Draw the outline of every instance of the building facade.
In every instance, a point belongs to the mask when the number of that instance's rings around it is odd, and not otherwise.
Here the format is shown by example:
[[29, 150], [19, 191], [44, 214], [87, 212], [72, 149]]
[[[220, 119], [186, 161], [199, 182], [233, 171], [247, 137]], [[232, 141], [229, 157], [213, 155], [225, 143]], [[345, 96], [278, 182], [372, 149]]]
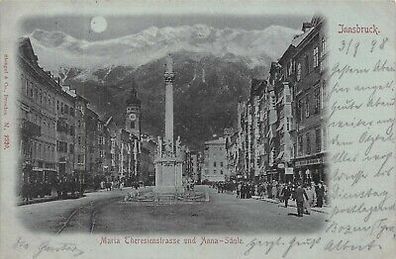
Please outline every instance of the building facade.
[[76, 120], [75, 131], [75, 141], [74, 148], [75, 157], [74, 162], [75, 160], [74, 167], [75, 177], [79, 179], [81, 182], [85, 183], [86, 173], [88, 169], [87, 164], [88, 151], [87, 144], [87, 134], [88, 136], [87, 127], [87, 122], [86, 122], [88, 106], [88, 100], [78, 95], [77, 94], [75, 101], [75, 116]]
[[89, 101], [77, 93], [72, 86], [65, 86], [49, 72], [40, 67], [29, 38], [23, 38], [19, 40], [18, 63], [17, 69], [20, 76], [20, 83], [18, 99], [19, 113], [18, 119], [19, 127], [19, 162], [20, 168], [19, 185], [49, 182], [53, 184], [68, 181], [77, 181], [88, 188], [98, 188], [100, 181], [128, 180], [129, 184], [133, 181], [148, 181], [149, 176], [154, 177], [154, 171], [152, 162], [155, 150], [155, 143], [146, 143], [144, 156], [140, 155], [142, 151], [141, 142], [141, 102], [137, 97], [137, 89], [133, 88], [127, 97], [125, 110], [122, 123], [116, 123], [112, 117], [102, 118], [94, 109], [90, 108]]
[[75, 97], [72, 92], [68, 91], [69, 89], [62, 88], [62, 90], [56, 96], [56, 115], [57, 113], [56, 130], [57, 133], [56, 138], [56, 143], [57, 159], [59, 174], [60, 178], [70, 177], [73, 173], [74, 169], [75, 155], [74, 151], [75, 125]]
[[20, 84], [18, 96], [18, 103], [20, 110], [19, 119], [18, 119], [20, 131], [20, 162], [22, 174], [19, 177], [21, 182], [52, 181], [56, 178], [58, 170], [57, 135], [58, 135], [57, 128], [58, 115], [56, 109], [56, 99], [62, 92], [61, 88], [48, 72], [44, 71], [38, 64], [38, 59], [33, 50], [30, 40], [28, 38], [24, 38], [19, 41], [18, 64], [17, 70], [20, 77]]
[[319, 17], [315, 17], [308, 23], [304, 23], [303, 28], [304, 33], [296, 46], [295, 53], [293, 59], [296, 65], [294, 90], [296, 105], [295, 104], [296, 116], [296, 154], [294, 160], [294, 165], [296, 172], [295, 177], [302, 179], [312, 180], [316, 182], [326, 180], [326, 173], [325, 160], [327, 132], [325, 126], [324, 110], [326, 95], [326, 58], [327, 56], [325, 26], [323, 18]]
[[204, 155], [204, 166], [202, 174], [202, 181], [207, 181], [211, 182], [224, 181], [230, 176], [227, 169], [228, 165], [227, 166], [226, 146], [226, 142], [225, 138], [221, 138], [205, 142]]
[[229, 165], [236, 173], [238, 177], [251, 180], [263, 179], [269, 181], [276, 180], [284, 182], [297, 180], [318, 182], [326, 180], [326, 169], [325, 162], [327, 133], [324, 112], [326, 100], [326, 60], [327, 56], [325, 26], [324, 19], [320, 17], [313, 17], [311, 21], [303, 23], [302, 32], [294, 37], [289, 46], [276, 63], [272, 62], [267, 80], [252, 79], [249, 99], [238, 103], [238, 116], [236, 137], [228, 137], [227, 156]]

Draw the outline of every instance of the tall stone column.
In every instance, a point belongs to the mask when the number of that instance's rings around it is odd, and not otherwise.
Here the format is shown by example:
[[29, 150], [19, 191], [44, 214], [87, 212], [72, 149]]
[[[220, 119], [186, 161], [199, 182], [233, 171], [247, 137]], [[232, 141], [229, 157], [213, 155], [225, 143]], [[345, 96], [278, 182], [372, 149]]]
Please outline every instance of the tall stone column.
[[[155, 191], [158, 193], [177, 193], [185, 191], [182, 186], [182, 165], [183, 161], [175, 154], [174, 130], [173, 103], [173, 87], [174, 77], [172, 60], [169, 55], [166, 60], [166, 66], [164, 75], [165, 87], [165, 126], [164, 149], [162, 149], [162, 142], [160, 137], [158, 143], [159, 146], [157, 150], [158, 152], [155, 162], [156, 172], [156, 184]], [[178, 146], [180, 142], [178, 139], [176, 146]]]
[[[173, 114], [173, 86], [174, 78], [173, 67], [173, 63], [172, 59], [169, 55], [167, 58], [166, 65], [166, 69], [164, 74], [165, 86], [166, 99], [165, 102], [165, 139], [166, 145], [172, 149], [173, 149], [174, 139], [174, 132], [173, 125], [174, 121]], [[173, 150], [168, 150], [171, 151]]]

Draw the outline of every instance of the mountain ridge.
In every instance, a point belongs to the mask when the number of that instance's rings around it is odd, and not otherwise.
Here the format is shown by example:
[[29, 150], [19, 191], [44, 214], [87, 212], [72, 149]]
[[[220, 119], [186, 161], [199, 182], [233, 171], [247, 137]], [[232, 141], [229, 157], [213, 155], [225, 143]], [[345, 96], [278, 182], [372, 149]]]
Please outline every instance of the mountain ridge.
[[142, 102], [143, 132], [156, 136], [163, 135], [165, 93], [163, 75], [166, 55], [171, 54], [174, 60], [175, 80], [174, 88], [175, 136], [180, 135], [185, 144], [196, 150], [202, 149], [204, 140], [210, 139], [214, 134], [221, 135], [224, 128], [235, 126], [238, 99], [247, 99], [249, 92], [251, 78], [266, 78], [270, 65], [286, 48], [298, 32], [289, 28], [278, 26], [271, 26], [263, 30], [249, 31], [229, 28], [218, 29], [204, 25], [194, 26], [166, 27], [162, 28], [152, 27], [138, 33], [111, 40], [92, 42], [76, 39], [61, 32], [35, 31], [30, 35], [33, 47], [39, 59], [39, 64], [61, 78], [64, 85], [69, 85], [90, 101], [92, 107], [103, 117], [112, 116], [119, 125], [123, 125], [123, 116], [125, 109], [125, 100], [131, 88], [135, 87]]
[[[135, 67], [160, 59], [170, 53], [182, 51], [211, 54], [220, 57], [231, 54], [245, 58], [248, 65], [252, 68], [259, 64], [261, 57], [275, 59], [286, 49], [292, 38], [301, 32], [290, 28], [276, 25], [270, 26], [262, 30], [250, 30], [226, 28], [220, 29], [201, 24], [172, 27], [150, 27], [140, 32], [113, 39], [92, 42], [78, 39], [59, 31], [48, 31], [37, 29], [28, 35], [40, 59], [41, 64], [49, 70], [56, 70], [61, 66], [95, 70], [99, 68], [108, 67], [112, 65], [122, 65]], [[59, 57], [54, 60], [54, 56]]]

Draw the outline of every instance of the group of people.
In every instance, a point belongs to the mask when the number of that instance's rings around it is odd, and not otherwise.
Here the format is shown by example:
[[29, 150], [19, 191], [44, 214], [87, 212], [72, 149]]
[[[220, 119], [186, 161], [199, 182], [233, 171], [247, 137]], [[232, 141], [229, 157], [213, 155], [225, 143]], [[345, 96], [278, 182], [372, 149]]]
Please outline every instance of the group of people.
[[24, 202], [25, 201], [29, 201], [35, 198], [47, 196], [45, 195], [51, 195], [51, 190], [52, 188], [48, 181], [42, 182], [35, 180], [36, 181], [26, 182], [22, 183], [21, 194]]
[[183, 182], [183, 186], [186, 192], [187, 191], [194, 191], [195, 187], [195, 182], [194, 180], [190, 178], [191, 179], [188, 179], [184, 181]]
[[211, 186], [216, 189], [218, 193], [231, 192], [236, 193], [237, 198], [244, 199], [248, 199], [254, 196], [259, 196], [263, 198], [275, 199], [283, 203], [285, 207], [288, 207], [290, 199], [291, 200], [295, 201], [297, 206], [297, 213], [300, 218], [305, 214], [311, 214], [311, 207], [323, 207], [327, 200], [327, 186], [322, 182], [317, 183], [311, 182], [302, 183], [301, 181], [282, 183], [275, 181], [269, 182], [269, 181], [256, 184], [250, 181], [245, 181], [235, 182], [231, 181], [225, 182], [214, 182]]
[[106, 189], [106, 191], [110, 191], [117, 188], [121, 190], [123, 189], [125, 184], [124, 181], [120, 181], [116, 180], [117, 181], [101, 181], [100, 184], [100, 188], [103, 189], [101, 190]]
[[276, 180], [271, 183], [263, 183], [260, 187], [260, 196], [262, 197], [266, 196], [272, 199], [276, 199], [285, 204], [287, 208], [289, 200], [295, 200], [297, 207], [297, 212], [299, 217], [302, 217], [304, 213], [309, 215], [311, 211], [311, 207], [322, 207], [327, 200], [327, 187], [322, 181], [317, 184], [313, 182], [303, 184], [302, 182], [286, 183], [278, 183]]
[[229, 181], [225, 182], [219, 181], [221, 182], [216, 182], [212, 183], [211, 187], [217, 189], [218, 194], [219, 193], [232, 192], [235, 190], [235, 186], [233, 182]]
[[257, 191], [257, 188], [250, 182], [241, 182], [239, 183], [238, 183], [236, 191], [237, 198], [244, 199], [248, 199], [252, 197], [252, 196], [256, 194], [255, 191]]
[[73, 197], [77, 195], [81, 195], [84, 191], [84, 186], [80, 184], [80, 182], [76, 179], [61, 178], [51, 182], [47, 180], [42, 181], [38, 180], [34, 180], [24, 181], [22, 185], [21, 192], [22, 200], [25, 202], [33, 201], [31, 200], [38, 198], [42, 198], [46, 196], [53, 196], [56, 190], [58, 200], [59, 199], [64, 199], [69, 197]]

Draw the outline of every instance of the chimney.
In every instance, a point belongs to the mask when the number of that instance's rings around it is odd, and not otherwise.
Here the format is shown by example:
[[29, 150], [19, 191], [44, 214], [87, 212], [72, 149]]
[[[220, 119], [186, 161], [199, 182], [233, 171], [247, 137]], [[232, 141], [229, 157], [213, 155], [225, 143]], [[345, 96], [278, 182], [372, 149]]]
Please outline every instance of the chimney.
[[305, 32], [311, 28], [312, 27], [313, 27], [312, 23], [308, 22], [304, 22], [302, 27], [302, 31]]

